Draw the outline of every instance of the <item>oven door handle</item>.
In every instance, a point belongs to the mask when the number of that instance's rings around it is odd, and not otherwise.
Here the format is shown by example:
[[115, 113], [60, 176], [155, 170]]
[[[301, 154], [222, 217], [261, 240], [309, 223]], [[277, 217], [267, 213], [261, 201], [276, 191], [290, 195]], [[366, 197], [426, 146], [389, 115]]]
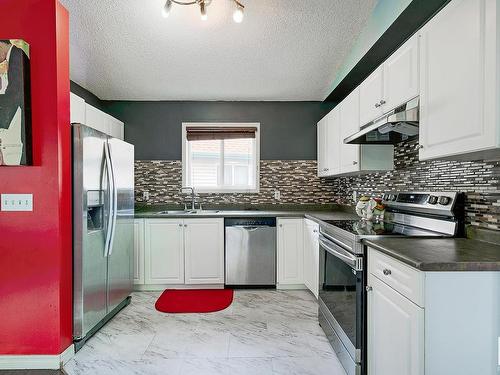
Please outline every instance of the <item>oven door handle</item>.
[[320, 230], [320, 234], [328, 240], [332, 242], [337, 245], [342, 247], [343, 246], [347, 247], [351, 250], [353, 249], [349, 247], [344, 244], [340, 241], [331, 236], [324, 232]]
[[350, 266], [357, 271], [362, 271], [362, 263], [358, 261], [358, 257], [355, 256], [349, 253], [348, 251], [341, 248], [337, 245], [325, 239], [320, 237], [319, 240], [321, 246], [332, 255], [338, 258]]

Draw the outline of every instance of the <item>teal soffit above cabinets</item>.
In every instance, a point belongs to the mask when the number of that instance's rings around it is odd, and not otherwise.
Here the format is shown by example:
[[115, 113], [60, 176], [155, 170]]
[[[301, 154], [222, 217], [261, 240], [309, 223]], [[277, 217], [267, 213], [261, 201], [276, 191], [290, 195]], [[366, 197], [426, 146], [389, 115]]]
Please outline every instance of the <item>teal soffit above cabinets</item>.
[[378, 0], [370, 17], [367, 24], [358, 38], [332, 84], [332, 91], [325, 101], [339, 103], [394, 51], [401, 45], [446, 4], [450, 0]]

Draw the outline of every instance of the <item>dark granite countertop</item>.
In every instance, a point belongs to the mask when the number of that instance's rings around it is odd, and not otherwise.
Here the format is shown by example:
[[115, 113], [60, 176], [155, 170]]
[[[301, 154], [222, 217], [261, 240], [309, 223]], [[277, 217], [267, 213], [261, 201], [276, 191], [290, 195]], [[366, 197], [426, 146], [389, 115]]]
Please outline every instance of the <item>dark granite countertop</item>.
[[[194, 213], [188, 213], [182, 212], [180, 207], [167, 206], [163, 205], [157, 205], [153, 206], [140, 206], [136, 207], [135, 218], [183, 218], [246, 217], [306, 217], [312, 220], [319, 222], [323, 220], [337, 220], [358, 218], [351, 206], [330, 205], [326, 206], [308, 205], [303, 206], [291, 205], [281, 205], [250, 207], [237, 206], [209, 207], [205, 208], [201, 211]], [[174, 211], [173, 213], [163, 214], [162, 211]]]
[[[496, 243], [488, 242], [477, 239], [466, 238], [444, 239], [418, 238], [383, 238], [374, 240], [364, 240], [365, 244], [421, 271], [500, 271], [500, 242]], [[500, 232], [488, 234], [488, 239], [493, 239], [500, 238]], [[469, 237], [480, 238], [485, 236], [477, 235], [476, 229], [473, 235], [469, 231]], [[493, 232], [489, 231], [481, 230], [481, 232]]]

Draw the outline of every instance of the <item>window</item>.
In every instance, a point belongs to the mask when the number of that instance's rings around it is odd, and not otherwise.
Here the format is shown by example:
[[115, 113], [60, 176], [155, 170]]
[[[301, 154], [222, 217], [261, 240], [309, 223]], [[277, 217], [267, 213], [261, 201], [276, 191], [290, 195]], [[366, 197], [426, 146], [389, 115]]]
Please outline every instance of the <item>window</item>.
[[192, 186], [196, 191], [205, 192], [259, 192], [260, 132], [260, 123], [183, 123], [183, 158], [182, 162], [183, 174], [183, 186]]

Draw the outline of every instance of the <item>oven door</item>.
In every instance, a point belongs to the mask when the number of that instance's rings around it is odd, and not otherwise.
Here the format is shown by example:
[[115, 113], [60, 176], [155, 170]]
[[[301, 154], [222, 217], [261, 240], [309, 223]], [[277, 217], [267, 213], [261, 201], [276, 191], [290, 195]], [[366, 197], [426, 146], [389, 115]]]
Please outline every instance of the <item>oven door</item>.
[[363, 257], [352, 253], [347, 249], [335, 243], [333, 239], [329, 239], [326, 234], [321, 234], [319, 239], [320, 247], [320, 263], [319, 308], [320, 322], [337, 354], [348, 374], [361, 374], [361, 369], [364, 329], [364, 302], [365, 298], [363, 264]]

